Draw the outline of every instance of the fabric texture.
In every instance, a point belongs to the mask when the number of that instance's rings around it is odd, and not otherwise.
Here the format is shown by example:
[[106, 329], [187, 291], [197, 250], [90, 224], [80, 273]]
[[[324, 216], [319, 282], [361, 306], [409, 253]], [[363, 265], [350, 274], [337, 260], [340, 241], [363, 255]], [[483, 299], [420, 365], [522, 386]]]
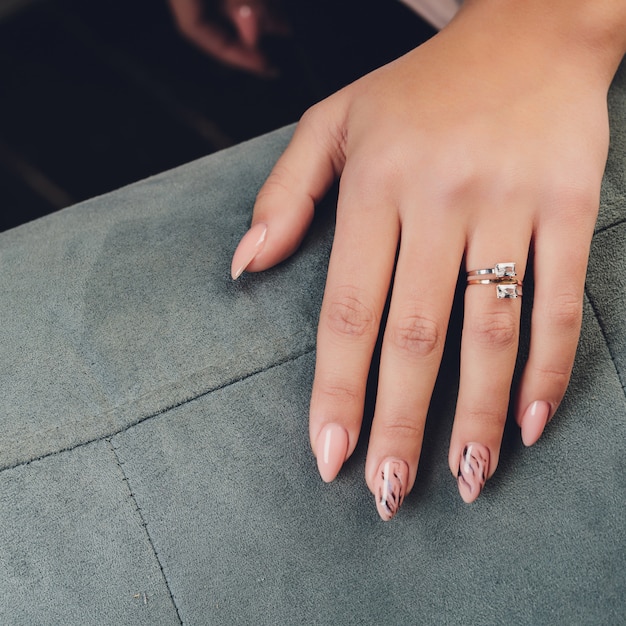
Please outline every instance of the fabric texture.
[[[292, 133], [287, 128], [55, 214], [0, 235], [0, 623], [5, 624], [485, 624], [617, 624], [626, 622], [626, 480], [626, 319], [623, 294], [626, 290], [626, 73], [623, 65], [610, 92], [612, 143], [589, 267], [582, 335], [571, 384], [559, 413], [536, 446], [524, 449], [514, 424], [507, 427], [499, 468], [476, 503], [464, 505], [446, 463], [457, 385], [460, 307], [455, 308], [446, 352], [432, 403], [416, 486], [392, 523], [381, 522], [363, 477], [367, 432], [336, 481], [327, 486], [320, 479], [308, 445], [307, 412], [314, 365], [315, 335], [332, 235], [336, 190], [327, 195], [300, 252], [275, 269], [231, 282], [228, 265], [237, 242], [247, 227], [255, 194]], [[532, 294], [524, 298], [526, 335]]]

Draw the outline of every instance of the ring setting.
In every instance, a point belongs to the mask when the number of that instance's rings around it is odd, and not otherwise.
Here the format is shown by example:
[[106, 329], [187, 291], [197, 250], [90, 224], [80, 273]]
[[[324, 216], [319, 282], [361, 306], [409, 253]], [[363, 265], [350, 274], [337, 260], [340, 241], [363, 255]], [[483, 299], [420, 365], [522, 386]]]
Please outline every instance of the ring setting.
[[496, 295], [498, 299], [507, 299], [516, 298], [522, 296], [522, 281], [518, 280], [514, 262], [502, 262], [494, 264], [494, 267], [482, 269], [472, 270], [467, 272], [467, 285], [496, 285]]

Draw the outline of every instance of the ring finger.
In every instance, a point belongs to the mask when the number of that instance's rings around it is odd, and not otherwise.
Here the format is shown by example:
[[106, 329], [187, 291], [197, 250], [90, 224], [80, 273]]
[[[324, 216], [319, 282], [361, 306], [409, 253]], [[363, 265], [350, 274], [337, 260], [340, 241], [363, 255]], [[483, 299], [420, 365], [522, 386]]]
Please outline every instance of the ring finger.
[[[529, 225], [526, 230], [509, 225], [503, 235], [498, 228], [485, 229], [475, 235], [468, 244], [466, 263], [468, 274], [461, 348], [460, 384], [449, 455], [450, 470], [457, 477], [460, 494], [464, 501], [471, 502], [478, 497], [486, 481], [493, 473], [497, 465], [510, 397], [511, 386], [518, 348], [521, 302], [521, 287], [512, 284], [517, 280], [522, 281], [526, 265], [531, 234]], [[503, 266], [515, 261], [515, 277], [499, 277], [494, 273], [476, 273], [476, 270], [500, 270], [504, 273], [511, 269]]]

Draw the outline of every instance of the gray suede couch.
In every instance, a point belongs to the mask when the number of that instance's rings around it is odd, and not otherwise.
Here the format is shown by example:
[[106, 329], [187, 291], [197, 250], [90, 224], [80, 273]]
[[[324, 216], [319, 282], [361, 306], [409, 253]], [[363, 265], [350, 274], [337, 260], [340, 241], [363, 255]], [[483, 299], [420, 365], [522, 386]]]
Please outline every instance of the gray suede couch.
[[[255, 194], [292, 132], [284, 129], [68, 209], [0, 235], [0, 625], [353, 624], [593, 624], [626, 624], [626, 68], [622, 66], [610, 94], [612, 141], [588, 273], [582, 335], [571, 385], [561, 408], [537, 445], [526, 450], [513, 423], [507, 428], [499, 470], [473, 505], [463, 504], [446, 462], [457, 380], [458, 302], [431, 410], [417, 484], [393, 522], [382, 523], [362, 477], [367, 434], [335, 482], [327, 485], [320, 480], [308, 443], [307, 414], [314, 362], [316, 325], [331, 242], [335, 196], [329, 193], [300, 252], [277, 268], [233, 282], [229, 276], [230, 256], [248, 224]], [[533, 292], [530, 284], [525, 306], [525, 330]]]

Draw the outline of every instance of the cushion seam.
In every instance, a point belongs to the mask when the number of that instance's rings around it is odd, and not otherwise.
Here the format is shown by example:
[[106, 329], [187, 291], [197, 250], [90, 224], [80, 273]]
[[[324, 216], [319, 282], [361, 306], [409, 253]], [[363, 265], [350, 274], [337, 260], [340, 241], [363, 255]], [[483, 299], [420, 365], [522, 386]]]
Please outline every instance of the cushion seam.
[[585, 287], [585, 294], [597, 323], [601, 333], [609, 355], [622, 389], [625, 398], [626, 400], [626, 382], [623, 377], [615, 359], [611, 345], [608, 339], [607, 333], [598, 309], [586, 286]]
[[[124, 470], [123, 465], [115, 447], [112, 442], [108, 440], [108, 447], [114, 458], [117, 466], [122, 475], [128, 491], [128, 497], [134, 505], [147, 540], [156, 562], [159, 567], [164, 583], [178, 619], [178, 623], [182, 626], [183, 622], [180, 612], [171, 589], [170, 583], [166, 574], [163, 564], [160, 559], [146, 521], [144, 517], [143, 512], [131, 488], [127, 474]], [[147, 597], [144, 593], [144, 602], [147, 602]]]
[[598, 229], [594, 231], [594, 237], [599, 234], [603, 233], [610, 230], [614, 228], [622, 225], [626, 222], [626, 218], [623, 218], [616, 222], [612, 222], [611, 224], [605, 225]]
[[309, 347], [304, 351], [291, 356], [244, 375], [226, 381], [183, 400], [168, 405], [157, 411], [139, 417], [121, 428], [93, 438], [79, 442], [73, 445], [46, 453], [8, 465], [0, 466], [0, 474], [6, 471], [27, 465], [51, 457], [66, 453], [97, 442], [108, 441], [112, 438], [129, 430], [145, 422], [158, 417], [170, 411], [195, 401], [214, 392], [222, 390], [239, 383], [306, 356], [314, 352], [316, 347]]

